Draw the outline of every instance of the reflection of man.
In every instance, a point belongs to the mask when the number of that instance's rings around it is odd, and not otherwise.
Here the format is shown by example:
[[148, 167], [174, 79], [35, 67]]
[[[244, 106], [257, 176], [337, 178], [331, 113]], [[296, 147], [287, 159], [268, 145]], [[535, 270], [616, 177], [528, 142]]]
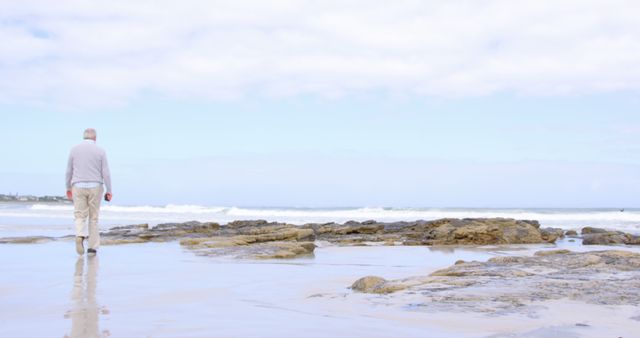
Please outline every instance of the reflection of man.
[[[105, 201], [110, 201], [112, 197], [110, 174], [106, 154], [104, 150], [96, 145], [96, 130], [87, 128], [84, 132], [84, 141], [72, 148], [69, 156], [66, 174], [66, 181], [67, 197], [73, 200], [76, 231], [76, 250], [81, 256], [84, 252], [84, 239], [88, 239], [88, 253], [96, 253], [100, 243], [98, 224], [98, 217], [104, 183], [106, 187]], [[87, 227], [87, 217], [89, 222]]]
[[73, 303], [73, 307], [66, 317], [70, 317], [72, 321], [71, 333], [64, 337], [100, 337], [109, 335], [109, 331], [104, 331], [101, 336], [99, 332], [99, 315], [101, 311], [104, 314], [109, 312], [105, 309], [100, 310], [97, 304], [96, 297], [97, 275], [98, 265], [98, 257], [94, 255], [90, 255], [87, 260], [87, 268], [86, 279], [84, 275], [84, 266], [85, 260], [83, 256], [79, 257], [75, 266], [74, 282], [71, 297]]

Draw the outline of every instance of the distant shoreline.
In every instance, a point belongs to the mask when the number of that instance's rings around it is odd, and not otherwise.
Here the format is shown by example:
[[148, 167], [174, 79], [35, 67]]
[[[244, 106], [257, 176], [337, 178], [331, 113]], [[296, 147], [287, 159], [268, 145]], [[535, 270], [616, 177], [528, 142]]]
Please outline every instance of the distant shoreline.
[[28, 203], [38, 202], [41, 203], [71, 203], [65, 196], [45, 196], [23, 195], [12, 195], [0, 194], [0, 202]]

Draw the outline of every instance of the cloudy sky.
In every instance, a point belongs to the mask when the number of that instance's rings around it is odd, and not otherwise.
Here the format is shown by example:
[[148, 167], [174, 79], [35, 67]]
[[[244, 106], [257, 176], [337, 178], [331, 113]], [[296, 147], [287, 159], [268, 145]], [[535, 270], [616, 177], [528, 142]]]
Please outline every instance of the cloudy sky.
[[83, 128], [95, 127], [111, 161], [116, 204], [155, 204], [178, 203], [249, 206], [312, 206], [639, 207], [637, 196], [640, 186], [640, 21], [639, 1], [237, 1], [0, 1], [0, 134], [3, 138], [0, 193], [64, 194], [63, 173], [69, 148], [80, 139]]

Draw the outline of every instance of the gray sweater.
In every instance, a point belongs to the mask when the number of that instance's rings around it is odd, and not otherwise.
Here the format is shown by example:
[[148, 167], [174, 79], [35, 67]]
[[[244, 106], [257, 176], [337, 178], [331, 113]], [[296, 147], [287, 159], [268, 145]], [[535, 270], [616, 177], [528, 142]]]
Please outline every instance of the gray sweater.
[[109, 169], [106, 154], [104, 150], [96, 145], [94, 141], [90, 140], [86, 140], [72, 148], [69, 156], [66, 174], [66, 187], [69, 191], [73, 184], [79, 182], [91, 182], [104, 183], [107, 193], [111, 193], [111, 182]]

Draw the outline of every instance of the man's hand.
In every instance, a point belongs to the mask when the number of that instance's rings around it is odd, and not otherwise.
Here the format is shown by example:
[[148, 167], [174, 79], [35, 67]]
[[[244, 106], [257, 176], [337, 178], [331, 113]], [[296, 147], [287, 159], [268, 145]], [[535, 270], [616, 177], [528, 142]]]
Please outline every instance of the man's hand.
[[110, 193], [106, 193], [104, 197], [105, 201], [110, 202], [112, 198], [112, 194]]
[[72, 196], [72, 192], [71, 190], [67, 190], [66, 193], [67, 198], [70, 200], [72, 200], [73, 194]]

